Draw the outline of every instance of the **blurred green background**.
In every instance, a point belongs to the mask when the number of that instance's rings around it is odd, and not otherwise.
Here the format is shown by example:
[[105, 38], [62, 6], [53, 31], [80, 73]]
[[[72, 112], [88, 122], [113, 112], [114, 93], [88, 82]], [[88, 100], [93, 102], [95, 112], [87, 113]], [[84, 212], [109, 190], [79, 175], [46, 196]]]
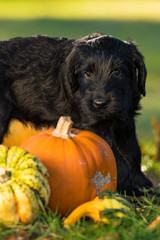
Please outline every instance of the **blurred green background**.
[[123, 40], [127, 40], [130, 39], [135, 41], [139, 49], [144, 56], [148, 72], [147, 83], [146, 87], [147, 93], [146, 97], [142, 99], [142, 115], [137, 118], [137, 128], [138, 138], [142, 141], [147, 143], [153, 140], [153, 131], [151, 125], [151, 118], [155, 116], [160, 120], [160, 0], [121, 0], [117, 1], [105, 0], [42, 0], [0, 0], [0, 40], [5, 40], [13, 37], [24, 36], [28, 36], [40, 34], [47, 35], [53, 37], [59, 37], [78, 38], [96, 31], [112, 35]]

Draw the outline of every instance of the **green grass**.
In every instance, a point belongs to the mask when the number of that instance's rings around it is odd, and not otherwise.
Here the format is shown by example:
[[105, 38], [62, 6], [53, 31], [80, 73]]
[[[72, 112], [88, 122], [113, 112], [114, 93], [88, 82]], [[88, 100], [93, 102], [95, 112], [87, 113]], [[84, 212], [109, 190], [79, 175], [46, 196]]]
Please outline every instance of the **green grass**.
[[[12, 239], [18, 239], [18, 238], [27, 240], [32, 239], [42, 240], [43, 239], [47, 240], [54, 239], [62, 239], [69, 240], [73, 239], [78, 240], [116, 240], [114, 239], [123, 240], [151, 240], [149, 239], [159, 240], [160, 232], [159, 225], [154, 228], [149, 230], [148, 227], [153, 220], [160, 214], [160, 198], [144, 198], [146, 199], [144, 203], [140, 203], [137, 199], [133, 206], [134, 213], [130, 214], [125, 218], [121, 219], [113, 219], [109, 224], [99, 223], [95, 223], [90, 219], [86, 219], [84, 218], [78, 221], [75, 225], [71, 226], [66, 230], [63, 226], [63, 219], [56, 215], [51, 212], [50, 211], [47, 215], [45, 211], [39, 212], [39, 218], [32, 224], [26, 226], [21, 224], [16, 225], [12, 225], [8, 227], [3, 224], [0, 224], [1, 231], [0, 232], [0, 239], [6, 239], [6, 237], [12, 236], [11, 240]], [[155, 200], [157, 204], [154, 204]]]
[[152, 117], [156, 116], [160, 119], [160, 109], [159, 105], [160, 99], [160, 80], [159, 82], [160, 70], [159, 64], [160, 62], [160, 30], [160, 22], [138, 21], [133, 21], [125, 20], [127, 21], [109, 20], [66, 20], [50, 19], [22, 20], [17, 20], [0, 20], [0, 40], [3, 40], [19, 36], [28, 36], [40, 34], [44, 34], [50, 36], [60, 36], [72, 38], [76, 38], [81, 37], [89, 33], [97, 31], [112, 35], [123, 40], [130, 39], [134, 40], [137, 44], [140, 50], [144, 55], [147, 68], [148, 72], [148, 76], [146, 85], [147, 91], [147, 96], [142, 99], [142, 115], [137, 118], [137, 126], [138, 136], [140, 140], [144, 142], [148, 142], [152, 140], [153, 136], [152, 129], [150, 123]]

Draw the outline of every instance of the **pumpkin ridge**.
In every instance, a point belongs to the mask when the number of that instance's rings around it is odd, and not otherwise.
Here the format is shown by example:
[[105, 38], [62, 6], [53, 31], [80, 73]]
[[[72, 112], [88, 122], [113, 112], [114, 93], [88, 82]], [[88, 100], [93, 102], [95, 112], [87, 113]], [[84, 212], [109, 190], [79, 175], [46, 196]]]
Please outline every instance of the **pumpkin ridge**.
[[[83, 145], [85, 143], [85, 148], [92, 148], [92, 155], [94, 155], [94, 158], [93, 158], [95, 161], [94, 166], [96, 163], [96, 169], [98, 169], [99, 169], [99, 172], [98, 170], [95, 172], [95, 176], [91, 179], [98, 188], [97, 191], [98, 189], [97, 195], [101, 190], [105, 190], [104, 189], [103, 187], [100, 191], [99, 187], [104, 185], [102, 184], [104, 183], [109, 184], [109, 182], [115, 182], [115, 189], [113, 190], [116, 190], [117, 180], [117, 171], [116, 162], [112, 162], [112, 165], [110, 165], [111, 171], [115, 173], [111, 175], [109, 171], [107, 174], [108, 175], [104, 175], [105, 170], [103, 166], [100, 170], [100, 167], [100, 161], [104, 163], [104, 158], [107, 165], [108, 158], [109, 159], [115, 158], [114, 157], [113, 153], [109, 150], [110, 148], [109, 144], [105, 141], [95, 134], [93, 133], [92, 135], [88, 134], [88, 136], [83, 134], [84, 132], [90, 133], [87, 131], [81, 131], [81, 135], [80, 133], [78, 140], [77, 138], [77, 142], [82, 142]], [[98, 161], [97, 163], [96, 159], [100, 160]], [[94, 146], [94, 150], [93, 152], [93, 148]], [[87, 143], [88, 141], [88, 145]], [[98, 158], [97, 156], [98, 154]], [[99, 184], [98, 182], [99, 180]]]
[[[102, 165], [103, 162], [104, 164], [104, 158], [106, 158], [105, 154], [104, 154], [102, 150], [102, 153], [99, 153], [99, 157], [97, 157], [98, 152], [101, 148], [101, 146], [97, 146], [95, 139], [93, 142], [91, 138], [90, 139], [86, 137], [85, 142], [83, 137], [82, 139], [79, 137], [76, 142], [79, 146], [84, 155], [87, 160], [88, 165], [87, 163], [88, 170], [87, 172], [91, 173], [90, 178], [89, 185], [92, 184], [94, 184], [96, 188], [96, 192], [97, 194], [104, 189], [105, 185], [111, 183], [111, 175], [109, 171], [107, 174]], [[88, 156], [91, 156], [91, 163], [92, 161], [91, 165], [89, 160], [88, 160]], [[92, 167], [90, 166], [94, 166], [94, 170], [90, 168]], [[99, 160], [97, 163], [97, 159], [99, 159]], [[90, 199], [92, 199], [91, 197]]]
[[[89, 145], [86, 145], [86, 141], [84, 145], [84, 142], [80, 140], [82, 139], [78, 139], [77, 142], [81, 147], [81, 151], [82, 151], [85, 157], [86, 160], [87, 158], [87, 174], [89, 174], [89, 178], [90, 180], [88, 182], [88, 186], [90, 190], [90, 195], [89, 200], [92, 200], [95, 196], [97, 192], [97, 189], [91, 187], [92, 184], [94, 184], [95, 188], [97, 186], [93, 183], [91, 182], [92, 176], [93, 178], [93, 173], [96, 172], [97, 164], [96, 159], [92, 151], [92, 150]], [[93, 145], [93, 143], [90, 143], [90, 145]]]

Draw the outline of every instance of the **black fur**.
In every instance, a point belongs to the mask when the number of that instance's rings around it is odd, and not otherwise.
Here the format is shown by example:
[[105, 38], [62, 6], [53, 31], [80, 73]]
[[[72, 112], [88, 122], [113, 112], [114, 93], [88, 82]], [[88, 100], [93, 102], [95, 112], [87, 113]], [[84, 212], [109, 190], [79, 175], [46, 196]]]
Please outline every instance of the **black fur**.
[[141, 159], [141, 153], [137, 142], [134, 119], [140, 108], [139, 103], [141, 95], [145, 95], [145, 90], [146, 70], [142, 55], [137, 49], [134, 43], [130, 42], [124, 42], [110, 36], [102, 36], [95, 34], [76, 40], [61, 38], [50, 38], [45, 36], [41, 36], [26, 38], [18, 38], [0, 42], [0, 141], [2, 142], [4, 135], [7, 133], [9, 124], [12, 119], [17, 119], [23, 122], [32, 122], [37, 128], [47, 126], [55, 126], [58, 120], [61, 115], [70, 115], [74, 123], [75, 127], [82, 129], [93, 131], [108, 141], [116, 157], [118, 172], [118, 191], [126, 191], [130, 195], [134, 192], [139, 196], [141, 193], [136, 185], [141, 187], [152, 186], [151, 182], [143, 175], [140, 169]]

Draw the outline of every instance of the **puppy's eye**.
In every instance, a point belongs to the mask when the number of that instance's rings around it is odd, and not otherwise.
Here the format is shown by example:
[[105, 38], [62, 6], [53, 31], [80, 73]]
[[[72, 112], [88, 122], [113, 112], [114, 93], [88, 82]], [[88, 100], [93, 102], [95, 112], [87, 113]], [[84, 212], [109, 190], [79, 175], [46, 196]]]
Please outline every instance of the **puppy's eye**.
[[91, 76], [90, 72], [85, 72], [84, 75], [85, 77], [89, 78]]
[[121, 75], [121, 71], [118, 69], [114, 71], [113, 70], [113, 75], [117, 77], [119, 77]]

